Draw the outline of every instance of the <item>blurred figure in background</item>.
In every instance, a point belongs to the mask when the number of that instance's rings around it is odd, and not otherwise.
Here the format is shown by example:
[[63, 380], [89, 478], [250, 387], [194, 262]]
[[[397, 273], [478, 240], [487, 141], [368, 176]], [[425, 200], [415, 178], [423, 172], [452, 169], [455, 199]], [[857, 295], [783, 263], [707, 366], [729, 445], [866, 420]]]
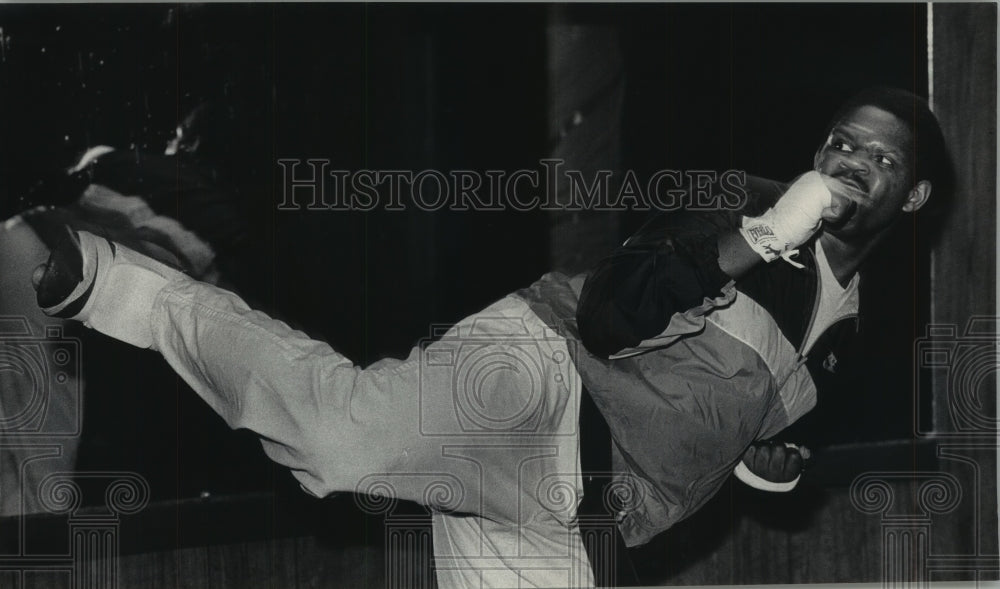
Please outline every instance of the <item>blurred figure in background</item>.
[[[35, 304], [29, 278], [34, 267], [48, 259], [51, 249], [73, 229], [89, 231], [126, 244], [197, 279], [236, 290], [253, 299], [259, 299], [246, 278], [253, 259], [250, 226], [245, 207], [239, 206], [239, 189], [226, 179], [235, 174], [226, 136], [237, 120], [233, 110], [205, 101], [184, 117], [162, 155], [119, 150], [106, 146], [91, 147], [67, 173], [39, 182], [24, 200], [25, 210], [0, 225], [0, 317], [5, 318], [0, 335], [0, 441], [0, 515], [17, 515], [43, 511], [38, 492], [43, 479], [51, 473], [73, 471], [78, 467], [81, 444], [95, 443], [95, 455], [89, 459], [89, 468], [127, 470], [130, 465], [115, 460], [135, 449], [101, 437], [110, 434], [100, 421], [117, 421], [116, 412], [130, 413], [127, 401], [111, 409], [88, 406], [87, 436], [81, 435], [84, 389], [97, 383], [100, 389], [148, 386], [151, 375], [141, 367], [150, 360], [134, 359], [115, 341], [85, 333], [59, 319], [44, 316]], [[54, 365], [51, 352], [64, 339], [71, 356], [69, 365]], [[120, 395], [103, 392], [102, 399], [127, 399], [135, 391], [122, 390]], [[140, 421], [131, 427], [146, 429], [151, 424]]]

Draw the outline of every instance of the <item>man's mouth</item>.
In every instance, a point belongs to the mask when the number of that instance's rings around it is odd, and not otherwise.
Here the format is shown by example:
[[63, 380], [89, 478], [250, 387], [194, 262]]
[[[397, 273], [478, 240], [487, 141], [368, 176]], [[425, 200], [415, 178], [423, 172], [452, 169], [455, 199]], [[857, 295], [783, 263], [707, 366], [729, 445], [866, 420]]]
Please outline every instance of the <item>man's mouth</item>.
[[853, 176], [843, 175], [836, 178], [847, 185], [856, 189], [864, 194], [868, 195], [868, 188], [866, 183], [862, 180]]
[[847, 205], [845, 211], [834, 221], [826, 223], [826, 228], [836, 230], [843, 228], [855, 215], [858, 209], [858, 203], [855, 201], [850, 201]]

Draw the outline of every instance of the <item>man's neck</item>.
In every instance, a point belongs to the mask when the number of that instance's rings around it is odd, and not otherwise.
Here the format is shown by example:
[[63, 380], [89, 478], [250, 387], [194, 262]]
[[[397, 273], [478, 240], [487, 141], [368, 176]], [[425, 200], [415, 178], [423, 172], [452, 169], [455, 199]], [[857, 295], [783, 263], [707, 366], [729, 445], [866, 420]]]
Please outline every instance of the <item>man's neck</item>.
[[827, 232], [823, 232], [819, 238], [830, 267], [841, 286], [846, 288], [866, 257], [878, 244], [883, 239], [881, 234], [862, 244], [858, 244], [845, 241]]

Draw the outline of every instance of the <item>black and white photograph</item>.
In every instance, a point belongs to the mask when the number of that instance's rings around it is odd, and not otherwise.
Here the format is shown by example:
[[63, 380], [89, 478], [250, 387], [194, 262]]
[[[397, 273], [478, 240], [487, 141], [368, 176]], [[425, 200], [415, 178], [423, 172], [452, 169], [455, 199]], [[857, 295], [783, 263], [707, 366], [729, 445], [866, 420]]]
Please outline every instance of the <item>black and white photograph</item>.
[[90, 589], [551, 588], [853, 584], [877, 587], [991, 586], [1000, 581], [998, 528], [997, 113], [997, 5], [993, 3], [338, 3], [316, 2], [84, 3], [0, 3], [0, 589]]

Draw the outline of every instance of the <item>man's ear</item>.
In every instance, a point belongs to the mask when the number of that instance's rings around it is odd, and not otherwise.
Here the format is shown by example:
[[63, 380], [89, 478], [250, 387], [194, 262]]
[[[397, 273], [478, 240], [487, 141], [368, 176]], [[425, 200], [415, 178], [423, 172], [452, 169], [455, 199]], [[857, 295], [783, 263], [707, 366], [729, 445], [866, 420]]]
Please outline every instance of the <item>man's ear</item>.
[[823, 146], [821, 145], [817, 150], [814, 156], [813, 168], [814, 170], [818, 170], [820, 159], [821, 154]]
[[902, 208], [903, 212], [914, 212], [918, 210], [926, 204], [930, 196], [932, 187], [930, 182], [926, 180], [920, 180], [910, 192]]

